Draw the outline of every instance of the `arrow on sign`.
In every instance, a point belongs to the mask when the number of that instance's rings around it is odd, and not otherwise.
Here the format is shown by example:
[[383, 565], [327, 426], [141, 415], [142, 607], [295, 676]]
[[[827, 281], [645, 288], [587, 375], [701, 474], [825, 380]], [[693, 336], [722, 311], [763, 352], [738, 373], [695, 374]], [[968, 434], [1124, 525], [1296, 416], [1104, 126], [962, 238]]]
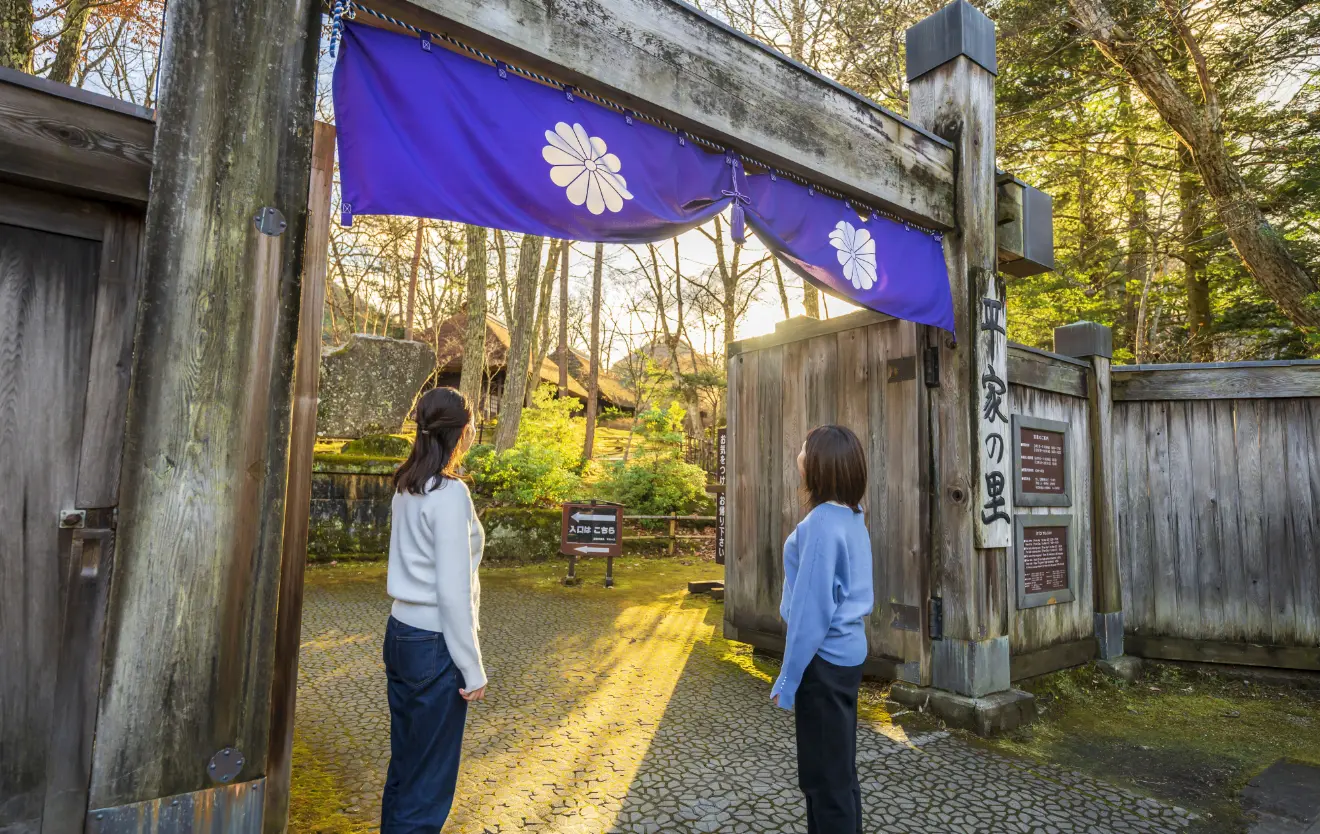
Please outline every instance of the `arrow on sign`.
[[574, 513], [571, 517], [575, 522], [588, 521], [616, 521], [615, 514], [595, 514], [583, 513], [579, 511]]
[[609, 547], [597, 547], [584, 545], [573, 548], [575, 551], [581, 553], [609, 553]]

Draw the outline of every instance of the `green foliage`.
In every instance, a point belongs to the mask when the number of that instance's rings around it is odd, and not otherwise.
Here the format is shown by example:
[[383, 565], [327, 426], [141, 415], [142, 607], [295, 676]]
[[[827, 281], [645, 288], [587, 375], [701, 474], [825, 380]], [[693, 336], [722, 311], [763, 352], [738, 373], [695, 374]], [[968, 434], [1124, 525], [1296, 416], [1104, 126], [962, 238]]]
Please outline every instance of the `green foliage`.
[[552, 449], [520, 443], [513, 448], [497, 454], [493, 446], [483, 444], [472, 448], [464, 459], [464, 469], [471, 479], [474, 490], [497, 501], [522, 506], [547, 506], [568, 500], [580, 486], [580, 479], [563, 456]]
[[705, 491], [706, 475], [702, 469], [669, 456], [658, 456], [653, 459], [626, 464], [614, 463], [607, 468], [605, 477], [595, 486], [599, 497], [621, 504], [631, 513], [645, 515], [654, 514], [690, 513], [707, 503]]
[[654, 406], [639, 415], [639, 428], [642, 434], [654, 444], [661, 444], [676, 451], [683, 441], [683, 427], [687, 412], [676, 402], [671, 402], [668, 408], [662, 409]]
[[547, 506], [568, 500], [579, 490], [584, 420], [571, 416], [578, 406], [574, 399], [556, 397], [553, 386], [542, 386], [533, 393], [533, 405], [523, 411], [519, 424], [518, 440], [513, 448], [497, 455], [492, 445], [473, 446], [464, 460], [464, 469], [471, 478], [475, 492], [500, 502], [522, 506]]
[[366, 436], [346, 443], [340, 451], [341, 455], [356, 457], [367, 457], [381, 459], [406, 459], [412, 448], [412, 443], [404, 438], [389, 434], [377, 434]]
[[551, 451], [568, 465], [575, 465], [583, 447], [585, 427], [585, 419], [572, 417], [580, 407], [580, 403], [572, 397], [558, 398], [554, 386], [542, 385], [533, 392], [531, 407], [524, 409], [519, 422], [518, 445], [532, 445]]
[[613, 421], [626, 420], [631, 417], [628, 413], [614, 406], [608, 406], [598, 413], [597, 423], [609, 423]]

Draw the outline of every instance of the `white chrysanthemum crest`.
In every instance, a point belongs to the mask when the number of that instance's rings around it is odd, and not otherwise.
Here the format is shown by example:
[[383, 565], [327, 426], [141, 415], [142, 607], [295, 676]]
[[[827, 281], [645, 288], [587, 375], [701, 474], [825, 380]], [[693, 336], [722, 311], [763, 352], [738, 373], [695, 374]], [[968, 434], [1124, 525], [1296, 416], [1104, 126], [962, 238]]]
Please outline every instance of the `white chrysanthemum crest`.
[[553, 131], [545, 131], [546, 145], [542, 152], [543, 158], [551, 165], [550, 176], [555, 184], [565, 189], [569, 201], [576, 206], [585, 205], [593, 215], [600, 215], [606, 210], [617, 212], [621, 210], [625, 201], [633, 198], [620, 171], [621, 163], [616, 154], [608, 153], [606, 144], [600, 137], [590, 137], [582, 125], [559, 122]]
[[837, 256], [845, 278], [857, 289], [864, 290], [870, 289], [875, 283], [877, 275], [875, 242], [866, 228], [857, 229], [846, 220], [841, 220], [831, 232], [829, 236], [831, 245], [837, 250]]

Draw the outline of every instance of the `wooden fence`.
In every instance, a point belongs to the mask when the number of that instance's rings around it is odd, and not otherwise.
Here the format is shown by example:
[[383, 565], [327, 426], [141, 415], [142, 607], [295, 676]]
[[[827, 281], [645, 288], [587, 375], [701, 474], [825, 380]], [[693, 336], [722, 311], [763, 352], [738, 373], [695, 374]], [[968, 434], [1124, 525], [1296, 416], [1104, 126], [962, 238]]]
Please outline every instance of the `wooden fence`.
[[1115, 482], [1113, 492], [1129, 651], [1146, 656], [1320, 670], [1320, 362], [1127, 367], [1113, 369]]
[[[1006, 624], [1013, 681], [1124, 652], [1144, 657], [1320, 670], [1320, 361], [1117, 367], [1109, 366], [1107, 331], [1090, 325], [1079, 332], [1104, 337], [1069, 356], [1010, 344], [1006, 409], [1015, 429], [1012, 514], [1016, 536], [1005, 561]], [[876, 608], [868, 625], [871, 673], [907, 679], [918, 678], [940, 630], [930, 622], [930, 515], [922, 465], [925, 436], [917, 418], [925, 387], [913, 329], [875, 314], [863, 313], [825, 322], [787, 321], [773, 335], [734, 344], [729, 363], [729, 514], [726, 586], [726, 634], [769, 649], [781, 646], [784, 626], [779, 617], [782, 542], [800, 518], [795, 453], [809, 427], [832, 421], [852, 426], [866, 446], [872, 475], [866, 510], [873, 541]], [[1052, 494], [1025, 494], [1033, 465], [1026, 432], [1033, 427], [1064, 438]], [[1065, 528], [1058, 581], [1041, 591], [1028, 581], [1049, 571], [1025, 545], [1026, 530], [1041, 527]]]

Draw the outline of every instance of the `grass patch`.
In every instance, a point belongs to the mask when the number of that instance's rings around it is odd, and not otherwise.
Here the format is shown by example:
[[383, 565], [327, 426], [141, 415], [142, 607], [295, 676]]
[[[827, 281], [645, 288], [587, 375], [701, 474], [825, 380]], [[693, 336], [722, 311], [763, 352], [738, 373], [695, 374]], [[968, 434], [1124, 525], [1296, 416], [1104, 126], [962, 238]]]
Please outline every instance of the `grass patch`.
[[971, 741], [1005, 753], [1060, 764], [1126, 785], [1202, 814], [1197, 831], [1226, 832], [1242, 830], [1242, 814], [1237, 795], [1247, 781], [1280, 757], [1320, 765], [1320, 696], [1284, 685], [1266, 684], [1210, 672], [1165, 665], [1150, 665], [1144, 678], [1132, 684], [1110, 679], [1090, 665], [1041, 678], [1024, 686], [1036, 696], [1043, 715], [1034, 725], [999, 739]]
[[301, 736], [295, 731], [293, 747], [290, 794], [290, 809], [288, 831], [298, 834], [365, 834], [373, 829], [371, 825], [348, 816], [343, 809], [342, 795], [332, 776], [321, 764]]

